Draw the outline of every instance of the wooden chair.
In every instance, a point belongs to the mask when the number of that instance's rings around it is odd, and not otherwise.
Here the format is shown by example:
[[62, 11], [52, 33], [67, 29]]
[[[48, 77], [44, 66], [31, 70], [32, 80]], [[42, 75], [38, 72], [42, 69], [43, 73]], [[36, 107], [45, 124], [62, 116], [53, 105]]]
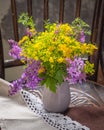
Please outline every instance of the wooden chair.
[[[97, 81], [99, 69], [99, 61], [101, 65], [101, 70], [100, 70], [103, 74], [104, 76], [104, 0], [96, 0], [94, 4], [94, 8], [93, 17], [91, 17], [92, 24], [91, 22], [92, 31], [91, 38], [90, 36], [91, 41], [96, 43], [98, 47], [98, 49], [93, 56], [89, 57], [89, 60], [95, 64], [95, 74], [91, 77], [89, 77], [90, 80]], [[5, 79], [5, 69], [8, 68], [23, 65], [19, 60], [12, 60], [14, 59], [8, 60], [4, 60], [3, 44], [4, 44], [2, 40], [2, 33], [0, 28], [0, 77], [4, 79]], [[17, 20], [18, 16], [17, 12], [18, 8], [16, 5], [16, 0], [11, 0], [11, 10], [13, 26], [14, 35], [14, 39], [17, 41], [19, 40], [19, 36], [18, 25]], [[67, 0], [58, 0], [56, 3], [58, 2], [59, 3], [58, 14], [57, 13], [59, 22], [66, 22], [65, 19], [66, 5], [67, 3], [65, 2], [71, 2]], [[46, 0], [44, 0], [42, 5], [41, 6], [43, 10], [43, 21], [48, 19], [49, 17], [49, 13], [50, 9], [49, 6], [52, 1]], [[83, 5], [82, 0], [76, 0], [75, 2], [74, 0], [74, 5], [76, 9], [75, 10], [75, 14], [73, 15], [73, 19], [75, 17], [81, 17], [82, 11], [83, 13], [82, 7]], [[27, 11], [29, 15], [33, 15], [34, 18], [34, 10], [33, 5], [35, 1], [30, 0], [26, 0], [25, 3], [26, 5], [27, 3]], [[69, 12], [71, 11], [69, 7], [69, 10], [66, 11]], [[53, 5], [54, 3], [56, 1], [53, 1]], [[38, 8], [39, 7], [35, 8], [38, 9]], [[53, 12], [55, 9], [54, 7], [54, 9]], [[8, 31], [7, 33], [9, 33]], [[89, 1], [90, 3], [90, 0]], [[38, 3], [37, 4], [38, 6]]]

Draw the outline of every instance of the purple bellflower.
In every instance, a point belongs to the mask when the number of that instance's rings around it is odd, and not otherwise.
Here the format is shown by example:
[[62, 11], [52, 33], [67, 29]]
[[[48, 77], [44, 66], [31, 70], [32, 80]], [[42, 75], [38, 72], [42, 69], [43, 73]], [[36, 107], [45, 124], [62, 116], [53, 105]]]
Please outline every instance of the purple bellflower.
[[21, 58], [20, 54], [22, 50], [18, 45], [18, 43], [13, 40], [8, 40], [9, 44], [10, 44], [11, 48], [9, 52], [9, 55], [13, 57], [15, 59], [20, 59]]
[[68, 64], [67, 68], [67, 72], [68, 76], [64, 79], [66, 80], [71, 84], [75, 84], [79, 82], [80, 83], [81, 83], [83, 82], [81, 81], [86, 79], [86, 75], [84, 71], [83, 72], [84, 68], [84, 61], [80, 58], [74, 58], [74, 60], [73, 61], [69, 59], [67, 59]]
[[85, 36], [84, 31], [81, 31], [80, 36], [80, 42], [84, 43], [85, 41]]
[[22, 77], [17, 80], [13, 81], [12, 85], [10, 85], [11, 89], [10, 89], [9, 93], [12, 95], [16, 93], [23, 88], [26, 87], [33, 90], [38, 86], [41, 80], [44, 80], [38, 76], [38, 71], [40, 67], [40, 62], [38, 61], [34, 61], [28, 64], [27, 65], [27, 66], [21, 76]]

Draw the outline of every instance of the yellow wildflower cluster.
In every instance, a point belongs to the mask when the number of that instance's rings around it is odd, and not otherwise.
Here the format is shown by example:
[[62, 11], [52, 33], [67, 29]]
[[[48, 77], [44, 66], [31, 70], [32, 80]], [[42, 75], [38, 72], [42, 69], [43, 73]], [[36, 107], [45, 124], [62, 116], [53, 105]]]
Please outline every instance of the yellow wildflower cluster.
[[[55, 23], [46, 25], [45, 28], [46, 30], [42, 32], [37, 33], [33, 33], [33, 30], [35, 30], [35, 29], [29, 30], [34, 34], [30, 37], [28, 36], [24, 36], [19, 42], [20, 47], [21, 45], [22, 50], [21, 55], [23, 55], [25, 57], [36, 60], [38, 61], [38, 60], [42, 61], [42, 63], [45, 67], [45, 63], [48, 63], [48, 67], [51, 69], [50, 72], [51, 73], [55, 73], [56, 70], [54, 70], [56, 66], [56, 64], [65, 64], [67, 58], [71, 59], [75, 59], [73, 58], [79, 56], [83, 57], [85, 55], [91, 55], [95, 49], [97, 49], [94, 44], [88, 43], [82, 43], [78, 40], [77, 39], [74, 35], [75, 33], [73, 27], [69, 24], [68, 23], [62, 24], [58, 24]], [[40, 68], [39, 73], [44, 71], [44, 69], [42, 68]]]
[[19, 39], [19, 45], [29, 40], [29, 37], [28, 36], [24, 36], [20, 41]]
[[39, 33], [39, 34], [32, 38], [27, 37], [29, 36], [25, 36], [19, 41], [20, 45], [22, 42], [24, 43], [22, 49], [24, 56], [28, 57], [29, 58], [33, 58], [35, 60], [41, 60], [43, 62], [51, 62], [49, 63], [54, 64], [54, 62], [64, 63], [66, 58], [74, 58], [76, 56], [80, 56], [86, 54], [92, 54], [93, 52], [96, 48], [93, 44], [82, 43], [77, 40], [73, 37], [72, 36], [73, 32], [73, 28], [68, 24], [60, 24], [58, 25], [56, 24], [51, 25], [49, 32], [48, 30], [47, 30], [43, 32]]

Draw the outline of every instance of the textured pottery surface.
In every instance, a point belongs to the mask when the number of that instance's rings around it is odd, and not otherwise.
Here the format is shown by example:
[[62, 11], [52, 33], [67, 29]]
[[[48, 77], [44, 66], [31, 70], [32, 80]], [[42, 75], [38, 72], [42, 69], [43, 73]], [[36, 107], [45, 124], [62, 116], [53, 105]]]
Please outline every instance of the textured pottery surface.
[[69, 84], [67, 82], [63, 82], [60, 86], [57, 86], [57, 88], [56, 93], [51, 92], [48, 88], [44, 87], [43, 94], [42, 92], [43, 97], [43, 101], [44, 107], [47, 111], [52, 112], [64, 112], [68, 107], [70, 103], [70, 91]]

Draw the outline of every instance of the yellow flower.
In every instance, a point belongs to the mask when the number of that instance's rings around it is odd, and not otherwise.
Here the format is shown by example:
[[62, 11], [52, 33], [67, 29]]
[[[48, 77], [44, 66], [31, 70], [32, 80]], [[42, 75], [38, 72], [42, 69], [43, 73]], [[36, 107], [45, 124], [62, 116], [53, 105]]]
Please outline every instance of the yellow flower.
[[19, 45], [23, 43], [29, 39], [28, 36], [24, 36], [20, 41], [19, 39]]
[[44, 67], [40, 67], [39, 71], [38, 69], [38, 74], [45, 72], [45, 71]]
[[61, 57], [57, 59], [57, 62], [60, 63], [64, 62], [64, 58]]
[[87, 44], [85, 43], [83, 43], [81, 47], [81, 52], [82, 54], [86, 53], [87, 49]]
[[48, 51], [53, 51], [54, 50], [54, 46], [49, 46]]
[[92, 44], [88, 44], [87, 47], [88, 53], [91, 55], [94, 53], [92, 52], [98, 48]]
[[35, 56], [33, 59], [37, 61], [39, 60], [38, 56]]
[[62, 32], [63, 33], [68, 34], [73, 32], [71, 31], [73, 31], [71, 26], [67, 23], [65, 24], [61, 24], [60, 29]]
[[37, 33], [35, 29], [33, 28], [34, 29], [30, 29], [30, 32], [33, 34], [31, 35], [35, 35]]
[[49, 60], [49, 62], [53, 63], [54, 61], [53, 57], [50, 57]]
[[35, 51], [38, 51], [41, 47], [41, 43], [38, 42], [34, 44], [33, 43], [32, 48], [34, 48]]
[[66, 44], [61, 44], [58, 46], [60, 51], [63, 51], [67, 49], [67, 48]]

